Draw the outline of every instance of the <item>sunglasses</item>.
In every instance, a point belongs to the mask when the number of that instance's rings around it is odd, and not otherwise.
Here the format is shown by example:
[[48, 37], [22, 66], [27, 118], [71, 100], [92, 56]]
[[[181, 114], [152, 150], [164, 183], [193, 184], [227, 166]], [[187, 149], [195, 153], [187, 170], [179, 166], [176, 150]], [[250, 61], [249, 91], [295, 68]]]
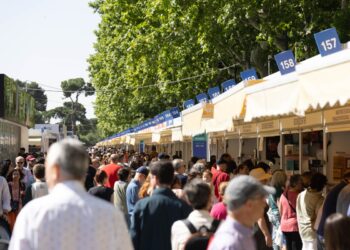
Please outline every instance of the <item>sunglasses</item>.
[[25, 162], [17, 162], [17, 164], [23, 164]]

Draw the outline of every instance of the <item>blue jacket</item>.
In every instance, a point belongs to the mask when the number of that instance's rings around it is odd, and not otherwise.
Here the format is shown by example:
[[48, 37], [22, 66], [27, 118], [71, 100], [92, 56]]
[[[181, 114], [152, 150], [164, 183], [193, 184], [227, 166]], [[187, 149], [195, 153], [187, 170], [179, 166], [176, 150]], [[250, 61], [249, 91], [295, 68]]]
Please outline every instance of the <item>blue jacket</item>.
[[135, 206], [132, 218], [130, 231], [135, 250], [171, 250], [171, 229], [172, 225], [175, 221], [187, 218], [192, 209], [187, 203], [177, 198], [171, 189], [167, 188], [159, 188], [153, 191], [152, 197], [148, 197], [138, 201]]

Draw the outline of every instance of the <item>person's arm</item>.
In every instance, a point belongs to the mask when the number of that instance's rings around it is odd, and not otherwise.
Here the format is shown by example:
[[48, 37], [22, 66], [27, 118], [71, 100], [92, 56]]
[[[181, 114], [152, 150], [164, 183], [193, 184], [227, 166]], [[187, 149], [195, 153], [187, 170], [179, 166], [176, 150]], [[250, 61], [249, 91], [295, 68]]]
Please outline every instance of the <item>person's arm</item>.
[[142, 209], [138, 209], [138, 205], [136, 205], [133, 213], [131, 217], [130, 234], [133, 245], [135, 250], [137, 250], [140, 248], [140, 244], [141, 226], [140, 211], [138, 211]]
[[111, 195], [110, 200], [111, 203], [114, 204], [114, 191]]
[[5, 178], [2, 180], [4, 181], [2, 191], [2, 204], [3, 212], [6, 213], [10, 211], [11, 211], [11, 195], [10, 193], [8, 184]]
[[25, 193], [25, 195], [23, 199], [23, 206], [25, 206], [28, 202], [32, 200], [32, 185], [31, 185], [27, 187]]
[[272, 247], [272, 238], [268, 228], [264, 217], [263, 217], [258, 220], [259, 229], [260, 228], [265, 238], [266, 244], [268, 247]]

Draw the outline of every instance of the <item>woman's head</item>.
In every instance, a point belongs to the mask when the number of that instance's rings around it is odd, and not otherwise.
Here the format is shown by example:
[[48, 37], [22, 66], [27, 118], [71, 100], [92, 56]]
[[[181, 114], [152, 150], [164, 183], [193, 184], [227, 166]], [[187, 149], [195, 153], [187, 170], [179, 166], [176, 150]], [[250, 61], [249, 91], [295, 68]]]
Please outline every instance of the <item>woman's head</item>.
[[0, 162], [0, 176], [6, 177], [10, 169], [11, 164], [11, 160], [4, 160]]
[[339, 250], [341, 250], [350, 249], [350, 239], [348, 235], [348, 230], [350, 227], [350, 218], [338, 213], [330, 215], [326, 220], [325, 227], [325, 243], [326, 249]]
[[24, 177], [24, 175], [20, 169], [16, 168], [12, 170], [8, 175], [8, 180], [9, 182], [18, 181], [22, 180]]
[[290, 188], [295, 189], [298, 191], [302, 191], [303, 187], [303, 185], [302, 178], [300, 174], [295, 174], [290, 177], [289, 184]]

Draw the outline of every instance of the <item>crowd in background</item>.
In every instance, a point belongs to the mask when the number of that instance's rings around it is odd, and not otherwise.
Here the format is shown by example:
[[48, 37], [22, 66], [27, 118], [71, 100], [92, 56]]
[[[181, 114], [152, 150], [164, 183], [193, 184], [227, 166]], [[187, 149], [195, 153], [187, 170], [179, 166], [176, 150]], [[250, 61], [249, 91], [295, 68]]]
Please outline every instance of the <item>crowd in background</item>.
[[[350, 172], [345, 172], [342, 181], [331, 188], [327, 183], [327, 178], [321, 173], [305, 172], [301, 174], [288, 175], [284, 170], [271, 168], [268, 163], [248, 160], [237, 165], [234, 159], [228, 154], [221, 155], [218, 159], [213, 154], [208, 161], [193, 156], [187, 164], [177, 155], [172, 156], [152, 150], [149, 154], [117, 149], [89, 149], [89, 167], [73, 171], [68, 166], [81, 164], [74, 162], [75, 156], [64, 153], [66, 145], [62, 144], [61, 160], [55, 156], [60, 152], [51, 153], [50, 163], [47, 162], [47, 157], [20, 153], [13, 164], [10, 160], [1, 161], [0, 170], [0, 191], [2, 203], [1, 212], [3, 221], [8, 223], [8, 231], [12, 232], [17, 216], [23, 207], [32, 200], [48, 194], [48, 186], [44, 178], [55, 178], [59, 181], [52, 181], [52, 187], [61, 182], [66, 183], [73, 178], [66, 176], [66, 172], [71, 176], [79, 175], [87, 193], [113, 206], [123, 219], [112, 223], [127, 228], [133, 249], [175, 250], [188, 249], [251, 249], [295, 250], [304, 249], [331, 250], [350, 249], [350, 239], [345, 235], [350, 225], [349, 215], [350, 195]], [[51, 170], [45, 176], [45, 166], [67, 168], [59, 174]], [[11, 242], [12, 249], [21, 249], [16, 244]], [[115, 249], [109, 246], [106, 242], [106, 249]], [[67, 184], [70, 189], [78, 193], [74, 188]], [[17, 222], [15, 232], [20, 230]], [[13, 241], [19, 240], [18, 233]], [[122, 249], [128, 249], [128, 243]], [[85, 249], [77, 247], [69, 249]]]

